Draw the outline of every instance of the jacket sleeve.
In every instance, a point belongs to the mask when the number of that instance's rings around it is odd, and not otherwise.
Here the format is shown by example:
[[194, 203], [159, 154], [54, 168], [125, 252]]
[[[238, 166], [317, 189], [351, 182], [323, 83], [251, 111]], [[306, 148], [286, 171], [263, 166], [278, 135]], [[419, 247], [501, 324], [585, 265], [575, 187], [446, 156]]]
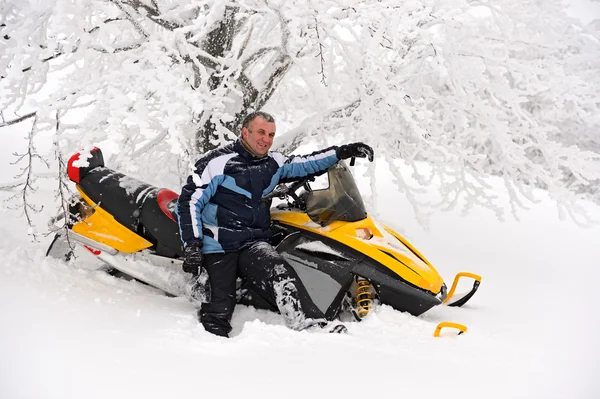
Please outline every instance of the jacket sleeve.
[[210, 159], [202, 158], [196, 163], [194, 173], [187, 178], [187, 182], [183, 187], [177, 203], [177, 212], [181, 239], [185, 246], [194, 240], [203, 240], [202, 225], [202, 212], [205, 206], [215, 193], [218, 186], [222, 181], [224, 176], [221, 174], [215, 176], [211, 171], [210, 163]]
[[333, 146], [323, 150], [314, 152], [308, 155], [300, 156], [292, 156], [288, 157], [279, 153], [273, 153], [273, 157], [277, 162], [279, 166], [278, 176], [280, 181], [291, 180], [311, 176], [318, 175], [337, 163], [339, 159], [336, 154], [337, 147]]
[[263, 196], [271, 192], [279, 183], [283, 183], [310, 176], [316, 176], [324, 172], [339, 161], [336, 152], [338, 147], [334, 146], [303, 156], [292, 156], [288, 157], [278, 152], [273, 152], [269, 155], [278, 163], [278, 170], [273, 176], [270, 184], [262, 193]]

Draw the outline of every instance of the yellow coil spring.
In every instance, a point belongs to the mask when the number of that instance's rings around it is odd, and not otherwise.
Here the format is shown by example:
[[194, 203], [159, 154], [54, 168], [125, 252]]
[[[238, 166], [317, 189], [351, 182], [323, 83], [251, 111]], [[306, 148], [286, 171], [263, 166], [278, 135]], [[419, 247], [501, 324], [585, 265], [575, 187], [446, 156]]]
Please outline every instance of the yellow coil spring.
[[368, 280], [364, 279], [357, 279], [357, 294], [356, 296], [357, 312], [360, 317], [366, 316], [372, 308], [371, 288], [371, 284]]

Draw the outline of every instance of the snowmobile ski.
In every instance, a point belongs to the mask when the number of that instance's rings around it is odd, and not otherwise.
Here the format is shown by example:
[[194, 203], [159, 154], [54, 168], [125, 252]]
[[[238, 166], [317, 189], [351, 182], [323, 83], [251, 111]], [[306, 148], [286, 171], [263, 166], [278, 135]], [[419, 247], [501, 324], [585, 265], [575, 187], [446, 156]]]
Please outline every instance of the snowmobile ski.
[[[450, 290], [445, 300], [444, 299], [444, 304], [453, 307], [461, 307], [465, 304], [471, 299], [478, 289], [480, 285], [482, 279], [479, 275], [467, 272], [461, 272], [456, 275]], [[456, 289], [459, 281], [461, 277], [466, 277], [474, 279], [473, 285], [471, 290], [467, 292], [459, 294], [455, 294]]]

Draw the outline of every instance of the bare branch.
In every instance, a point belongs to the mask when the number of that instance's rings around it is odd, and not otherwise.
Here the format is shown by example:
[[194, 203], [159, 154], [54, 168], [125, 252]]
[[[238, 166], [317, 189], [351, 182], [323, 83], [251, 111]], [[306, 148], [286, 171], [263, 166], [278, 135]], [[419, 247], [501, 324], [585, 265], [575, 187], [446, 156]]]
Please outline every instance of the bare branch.
[[320, 70], [321, 80], [320, 82], [325, 86], [327, 86], [326, 77], [324, 71], [324, 63], [325, 63], [323, 54], [323, 50], [324, 48], [321, 42], [317, 18], [316, 19], [316, 14], [314, 18], [315, 24], [315, 29], [319, 46], [319, 52], [317, 56], [319, 56], [320, 60]]
[[3, 123], [0, 124], [0, 128], [11, 125], [20, 123], [21, 122], [28, 119], [36, 116], [37, 111], [35, 111], [15, 119], [7, 121], [5, 121], [3, 116], [2, 114], [2, 119]]
[[58, 186], [57, 190], [60, 206], [60, 212], [64, 217], [64, 224], [61, 229], [65, 229], [64, 234], [67, 244], [72, 252], [74, 249], [74, 243], [71, 242], [68, 232], [69, 227], [74, 221], [74, 215], [70, 214], [69, 203], [69, 199], [70, 195], [67, 183], [66, 182], [66, 169], [67, 169], [65, 161], [60, 151], [59, 142], [59, 138], [61, 134], [62, 128], [60, 121], [61, 117], [61, 112], [57, 109], [56, 116], [56, 123], [55, 127], [56, 131], [56, 136], [53, 143], [55, 156], [58, 162]]
[[0, 191], [11, 192], [18, 188], [22, 187], [25, 183], [25, 179], [19, 179], [21, 180], [17, 180], [10, 183], [0, 183]]
[[[20, 196], [23, 207], [23, 211], [29, 227], [34, 228], [33, 222], [31, 216], [31, 212], [39, 212], [43, 209], [43, 205], [40, 209], [36, 207], [28, 201], [30, 195], [36, 191], [35, 187], [33, 185], [36, 179], [33, 173], [33, 162], [36, 158], [45, 162], [35, 150], [33, 143], [34, 136], [35, 136], [36, 123], [35, 119], [28, 136], [28, 147], [26, 152], [22, 154], [15, 154], [18, 158], [17, 163], [24, 159], [27, 159], [27, 165], [22, 169], [22, 173], [16, 177], [25, 176], [24, 181], [18, 186], [21, 187], [20, 192], [7, 199], [7, 201]], [[34, 232], [33, 236], [35, 240], [37, 238]]]

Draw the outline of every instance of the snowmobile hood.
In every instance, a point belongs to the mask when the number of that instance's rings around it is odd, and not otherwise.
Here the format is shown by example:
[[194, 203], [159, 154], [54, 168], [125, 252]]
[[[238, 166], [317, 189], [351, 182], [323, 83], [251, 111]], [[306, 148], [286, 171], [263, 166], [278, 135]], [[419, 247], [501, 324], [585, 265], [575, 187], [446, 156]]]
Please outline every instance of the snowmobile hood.
[[272, 214], [273, 221], [318, 234], [336, 241], [353, 249], [376, 261], [397, 275], [402, 279], [413, 285], [436, 295], [440, 292], [444, 283], [438, 272], [423, 255], [418, 252], [412, 245], [399, 234], [389, 227], [375, 221], [369, 216], [362, 220], [353, 222], [336, 221], [324, 227], [314, 222], [304, 213], [294, 209], [288, 210], [273, 209]]

